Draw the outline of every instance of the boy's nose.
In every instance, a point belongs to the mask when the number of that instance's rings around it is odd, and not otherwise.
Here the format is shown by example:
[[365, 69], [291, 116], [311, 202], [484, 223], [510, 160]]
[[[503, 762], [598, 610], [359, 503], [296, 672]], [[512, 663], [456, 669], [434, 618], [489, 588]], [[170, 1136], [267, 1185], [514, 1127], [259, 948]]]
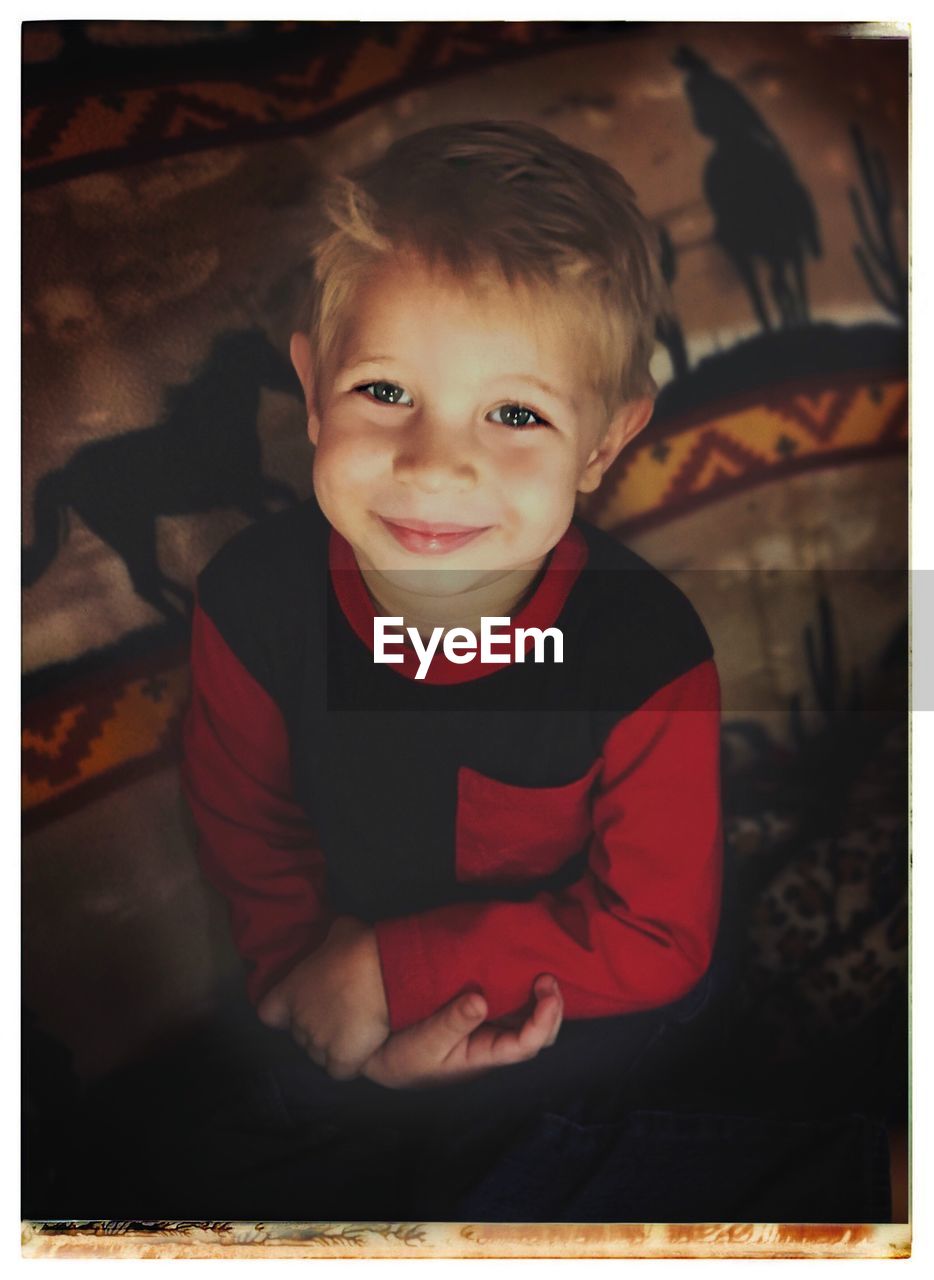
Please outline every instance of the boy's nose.
[[429, 492], [454, 491], [466, 491], [477, 483], [477, 471], [470, 454], [468, 437], [454, 429], [423, 419], [413, 424], [400, 444], [394, 459], [394, 474], [398, 480]]

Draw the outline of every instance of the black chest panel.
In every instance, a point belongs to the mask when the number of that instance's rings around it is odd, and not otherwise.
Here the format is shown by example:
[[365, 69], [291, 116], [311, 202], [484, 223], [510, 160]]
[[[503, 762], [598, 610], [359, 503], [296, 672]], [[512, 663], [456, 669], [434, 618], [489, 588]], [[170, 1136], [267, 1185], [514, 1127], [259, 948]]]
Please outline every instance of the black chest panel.
[[[294, 779], [299, 798], [313, 816], [328, 859], [331, 894], [339, 908], [371, 920], [428, 909], [443, 903], [491, 896], [495, 884], [460, 881], [456, 864], [459, 779], [464, 768], [505, 787], [514, 804], [533, 803], [541, 789], [559, 788], [580, 778], [591, 769], [598, 753], [591, 735], [591, 719], [578, 699], [569, 699], [544, 664], [522, 664], [461, 684], [441, 685], [415, 681], [373, 661], [372, 654], [352, 630], [332, 593], [329, 598], [324, 687], [308, 687], [300, 721], [290, 726]], [[496, 896], [522, 897], [565, 880], [575, 868], [567, 867], [562, 876], [535, 876], [495, 885]]]

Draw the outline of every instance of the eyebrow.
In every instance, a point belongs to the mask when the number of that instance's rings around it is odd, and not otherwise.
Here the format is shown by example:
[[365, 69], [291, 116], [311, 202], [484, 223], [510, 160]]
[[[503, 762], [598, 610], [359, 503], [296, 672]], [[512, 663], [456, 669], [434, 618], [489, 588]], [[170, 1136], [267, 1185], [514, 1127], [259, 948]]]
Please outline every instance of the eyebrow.
[[357, 359], [355, 352], [352, 358], [343, 363], [343, 367], [347, 372], [364, 365], [393, 361], [394, 357], [387, 355], [370, 356]]
[[539, 388], [552, 397], [576, 411], [578, 406], [574, 400], [535, 375], [527, 374], [510, 375], [503, 376], [499, 381], [515, 380], [527, 382]]

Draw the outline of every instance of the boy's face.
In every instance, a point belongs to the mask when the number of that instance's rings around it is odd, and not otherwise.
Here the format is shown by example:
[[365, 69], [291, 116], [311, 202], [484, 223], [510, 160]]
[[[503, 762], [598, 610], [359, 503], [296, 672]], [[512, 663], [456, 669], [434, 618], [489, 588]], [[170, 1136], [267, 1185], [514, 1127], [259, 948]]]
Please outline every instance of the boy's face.
[[538, 302], [537, 314], [528, 294], [499, 284], [468, 292], [451, 279], [414, 262], [379, 266], [356, 298], [355, 313], [315, 402], [309, 346], [301, 334], [292, 339], [293, 360], [305, 387], [311, 440], [316, 446], [313, 486], [325, 516], [353, 547], [359, 565], [408, 590], [451, 596], [520, 569], [533, 574], [570, 525], [577, 493], [593, 490], [623, 445], [642, 428], [652, 412], [650, 399], [626, 405], [609, 424], [597, 397], [577, 374], [575, 333], [561, 330], [561, 317]]

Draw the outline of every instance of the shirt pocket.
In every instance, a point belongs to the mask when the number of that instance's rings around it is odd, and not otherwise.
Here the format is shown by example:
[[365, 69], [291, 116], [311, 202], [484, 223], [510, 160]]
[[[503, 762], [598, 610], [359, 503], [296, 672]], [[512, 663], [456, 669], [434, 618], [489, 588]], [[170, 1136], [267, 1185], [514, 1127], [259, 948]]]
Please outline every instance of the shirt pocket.
[[459, 767], [456, 818], [456, 876], [461, 884], [479, 881], [514, 882], [550, 875], [583, 849], [592, 830], [590, 794], [601, 763], [598, 759], [584, 776], [569, 783], [550, 787], [528, 787], [500, 782], [466, 766]]

